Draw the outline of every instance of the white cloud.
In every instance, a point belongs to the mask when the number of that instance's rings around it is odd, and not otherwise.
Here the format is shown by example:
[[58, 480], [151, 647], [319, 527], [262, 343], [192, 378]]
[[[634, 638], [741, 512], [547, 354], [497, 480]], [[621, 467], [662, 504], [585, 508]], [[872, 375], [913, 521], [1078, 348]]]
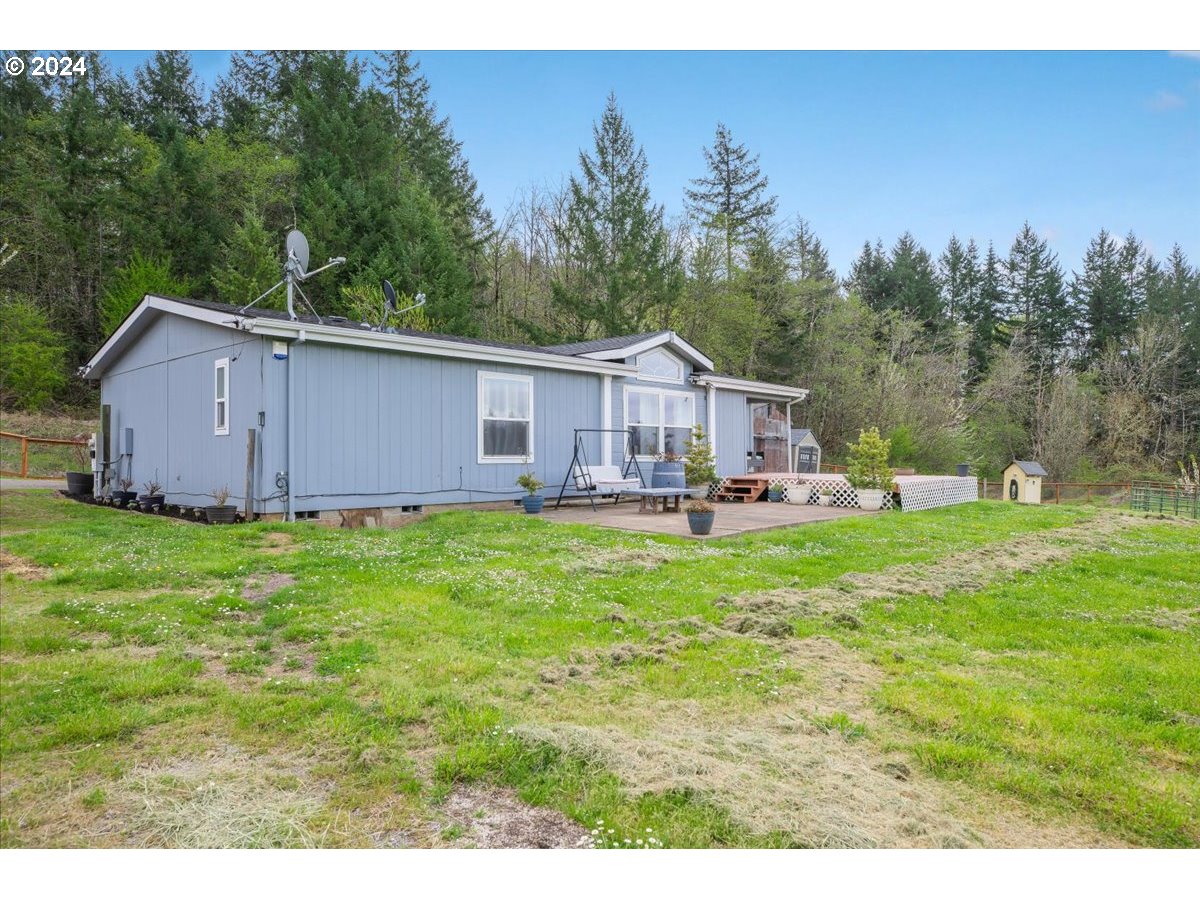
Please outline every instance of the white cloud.
[[1200, 50], [1171, 50], [1168, 55], [1176, 57], [1196, 59], [1200, 60]]
[[1159, 90], [1147, 101], [1147, 105], [1152, 111], [1163, 112], [1173, 110], [1186, 106], [1186, 100], [1182, 95], [1166, 90]]

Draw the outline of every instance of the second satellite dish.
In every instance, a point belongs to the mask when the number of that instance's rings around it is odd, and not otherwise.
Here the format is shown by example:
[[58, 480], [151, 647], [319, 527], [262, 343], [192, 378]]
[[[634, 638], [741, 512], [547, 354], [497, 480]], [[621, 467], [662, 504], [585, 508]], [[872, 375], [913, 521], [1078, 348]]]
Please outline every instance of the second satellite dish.
[[389, 280], [383, 279], [381, 283], [382, 288], [385, 298], [386, 304], [388, 309], [394, 312], [397, 307], [397, 300], [395, 291]]
[[289, 258], [295, 256], [302, 274], [307, 272], [310, 255], [308, 242], [301, 231], [294, 229], [288, 232], [286, 240], [286, 250]]

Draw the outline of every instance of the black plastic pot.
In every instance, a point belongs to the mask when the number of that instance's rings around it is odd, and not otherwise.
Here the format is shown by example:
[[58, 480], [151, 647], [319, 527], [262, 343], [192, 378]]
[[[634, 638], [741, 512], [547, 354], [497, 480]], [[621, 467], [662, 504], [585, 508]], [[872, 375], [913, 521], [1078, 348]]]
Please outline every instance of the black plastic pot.
[[715, 519], [715, 511], [709, 512], [694, 512], [688, 511], [687, 516], [688, 522], [691, 533], [698, 535], [706, 535], [711, 532]]
[[544, 506], [545, 498], [540, 495], [527, 495], [522, 498], [523, 510], [528, 514], [540, 514]]
[[970, 473], [970, 464], [957, 464], [956, 471], [958, 477], [969, 477]]
[[114, 505], [122, 508], [127, 504], [137, 500], [137, 493], [133, 491], [113, 491], [111, 496]]
[[207, 520], [210, 524], [234, 524], [237, 512], [237, 507], [233, 505], [223, 505], [221, 506], [206, 506], [204, 509]]
[[161, 509], [165, 502], [165, 495], [158, 494], [156, 495], [144, 495], [139, 495], [137, 499], [141, 507], [144, 512], [150, 512], [156, 507]]
[[88, 494], [92, 494], [94, 489], [94, 478], [92, 472], [66, 472], [67, 493], [73, 495]]

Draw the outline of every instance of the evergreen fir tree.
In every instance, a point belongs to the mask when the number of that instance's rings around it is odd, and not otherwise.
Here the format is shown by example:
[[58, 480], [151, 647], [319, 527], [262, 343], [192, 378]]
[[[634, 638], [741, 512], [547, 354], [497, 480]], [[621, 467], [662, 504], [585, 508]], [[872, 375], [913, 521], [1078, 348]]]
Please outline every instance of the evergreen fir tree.
[[593, 128], [594, 152], [579, 152], [580, 173], [571, 177], [565, 240], [570, 249], [573, 278], [557, 278], [552, 287], [555, 302], [573, 316], [582, 335], [606, 335], [632, 332], [662, 320], [683, 288], [678, 256], [672, 250], [663, 221], [663, 208], [652, 203], [648, 186], [646, 157], [617, 104], [615, 95], [610, 95], [600, 120]]
[[929, 253], [917, 243], [911, 233], [905, 232], [898, 240], [892, 251], [889, 266], [895, 291], [889, 303], [890, 307], [912, 315], [927, 327], [937, 329], [943, 322], [944, 317], [938, 280], [933, 261]]
[[1089, 244], [1083, 262], [1083, 271], [1074, 275], [1071, 286], [1071, 294], [1081, 332], [1081, 363], [1085, 365], [1097, 358], [1107, 343], [1122, 338], [1128, 331], [1130, 319], [1127, 313], [1127, 292], [1120, 259], [1121, 252], [1118, 244], [1104, 228]]
[[956, 235], [952, 235], [938, 262], [938, 273], [946, 316], [951, 323], [966, 322], [969, 310], [974, 307], [980, 279], [978, 249], [972, 238], [965, 247]]
[[1008, 325], [1027, 331], [1032, 352], [1042, 365], [1053, 364], [1067, 343], [1072, 320], [1061, 267], [1046, 241], [1038, 236], [1027, 221], [1014, 241], [1004, 267]]
[[834, 282], [837, 280], [835, 271], [830, 265], [828, 253], [819, 238], [813, 231], [807, 220], [801, 218], [797, 222], [787, 241], [786, 250], [792, 271], [796, 278], [802, 281]]
[[722, 123], [718, 123], [713, 146], [703, 150], [708, 171], [706, 175], [691, 182], [696, 187], [686, 190], [686, 196], [693, 211], [708, 226], [721, 228], [724, 234], [726, 271], [726, 280], [733, 278], [735, 252], [774, 215], [777, 207], [777, 198], [767, 195], [768, 179], [762, 174], [757, 155], [751, 156], [745, 145], [734, 143], [730, 130]]
[[188, 51], [159, 50], [136, 70], [133, 95], [135, 120], [138, 128], [160, 142], [167, 140], [178, 130], [189, 136], [196, 136], [201, 129], [205, 106]]

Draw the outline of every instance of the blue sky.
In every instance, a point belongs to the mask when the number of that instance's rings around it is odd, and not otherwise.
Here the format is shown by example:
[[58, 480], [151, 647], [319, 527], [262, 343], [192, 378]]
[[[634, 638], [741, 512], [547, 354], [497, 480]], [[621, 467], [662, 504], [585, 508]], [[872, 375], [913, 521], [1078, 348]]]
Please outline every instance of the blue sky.
[[[932, 251], [939, 251], [953, 231], [1005, 249], [1025, 219], [1046, 236], [1068, 270], [1076, 268], [1088, 241], [1101, 226], [1122, 234], [1131, 228], [1161, 257], [1177, 242], [1200, 264], [1200, 57], [1162, 53], [800, 52], [438, 52], [417, 53], [441, 111], [449, 116], [489, 204], [500, 216], [518, 191], [534, 183], [556, 183], [571, 171], [610, 90], [614, 91], [649, 159], [652, 191], [671, 215], [682, 209], [684, 187], [702, 171], [701, 147], [710, 142], [718, 119], [760, 156], [783, 215], [808, 217], [843, 274], [865, 238], [890, 243], [907, 228]], [[196, 52], [196, 72], [209, 85], [228, 66], [228, 52]], [[109, 55], [119, 67], [130, 70], [148, 54], [126, 51]]]

